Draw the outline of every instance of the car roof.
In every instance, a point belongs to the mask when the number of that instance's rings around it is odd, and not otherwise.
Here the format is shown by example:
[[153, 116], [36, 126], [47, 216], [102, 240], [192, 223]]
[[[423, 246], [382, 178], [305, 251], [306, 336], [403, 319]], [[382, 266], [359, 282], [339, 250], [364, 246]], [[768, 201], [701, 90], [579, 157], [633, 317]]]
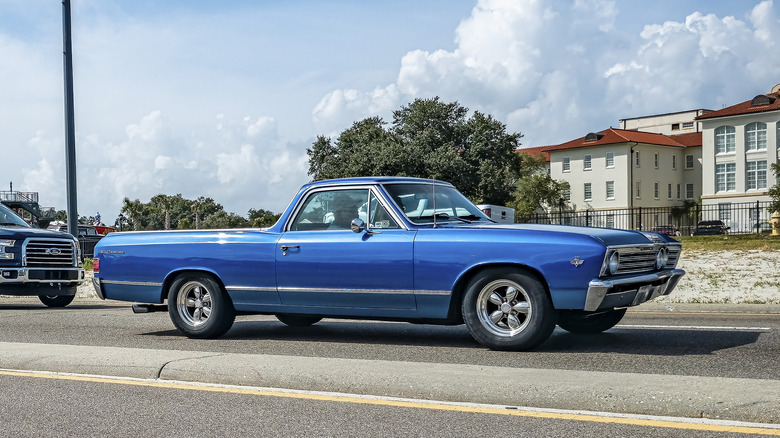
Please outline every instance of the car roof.
[[430, 179], [407, 177], [387, 176], [383, 176], [381, 177], [358, 177], [334, 179], [317, 181], [306, 184], [301, 188], [305, 189], [318, 186], [360, 184], [386, 184], [409, 183], [425, 183], [429, 184], [433, 182], [439, 185], [453, 186], [449, 182]]

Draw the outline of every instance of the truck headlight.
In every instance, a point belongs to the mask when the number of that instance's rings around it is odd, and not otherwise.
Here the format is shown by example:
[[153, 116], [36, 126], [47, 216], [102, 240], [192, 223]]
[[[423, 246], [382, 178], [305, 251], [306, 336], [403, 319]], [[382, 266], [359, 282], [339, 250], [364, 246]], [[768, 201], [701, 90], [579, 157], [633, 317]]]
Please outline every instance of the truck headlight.
[[0, 239], [0, 259], [6, 260], [10, 260], [14, 258], [14, 253], [6, 253], [6, 247], [13, 247], [15, 243], [15, 240], [5, 239]]
[[656, 257], [656, 269], [661, 269], [666, 266], [669, 257], [668, 253], [668, 249], [664, 247], [659, 250]]
[[616, 274], [618, 271], [620, 263], [620, 258], [619, 253], [616, 251], [610, 255], [608, 263], [608, 269], [610, 274]]

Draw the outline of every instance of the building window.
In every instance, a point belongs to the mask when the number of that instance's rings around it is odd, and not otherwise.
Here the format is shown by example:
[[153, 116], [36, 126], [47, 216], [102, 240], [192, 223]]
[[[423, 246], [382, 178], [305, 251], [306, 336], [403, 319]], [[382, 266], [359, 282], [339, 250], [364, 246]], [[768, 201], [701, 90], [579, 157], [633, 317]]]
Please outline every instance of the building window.
[[607, 152], [606, 155], [606, 167], [609, 168], [610, 168], [614, 167], [614, 153], [612, 152]]
[[638, 199], [642, 198], [641, 197], [641, 182], [639, 181], [638, 180], [635, 184], [635, 197]]
[[750, 151], [753, 150], [765, 150], [767, 146], [766, 141], [766, 124], [761, 122], [754, 122], [746, 126], [746, 131], [745, 133], [746, 137], [745, 141], [746, 145], [746, 150]]
[[668, 184], [668, 189], [667, 193], [668, 195], [668, 199], [672, 199], [672, 184]]
[[614, 189], [614, 181], [606, 181], [606, 199], [609, 200], [613, 200], [615, 196]]
[[694, 159], [693, 155], [686, 155], [685, 158], [685, 169], [693, 169], [694, 167]]
[[679, 123], [675, 123], [671, 125], [671, 129], [674, 130], [678, 130], [680, 129], [680, 125]]
[[659, 199], [660, 195], [660, 184], [657, 182], [655, 182], [654, 185], [654, 199]]
[[685, 122], [682, 124], [682, 128], [685, 129], [693, 128], [694, 124], [694, 122]]
[[563, 168], [563, 172], [569, 172], [570, 170], [570, 157], [563, 157], [562, 162]]
[[746, 163], [747, 173], [746, 177], [748, 190], [765, 189], [767, 188], [767, 161], [750, 161]]
[[640, 156], [639, 151], [635, 151], [635, 166], [638, 167], [640, 166]]
[[686, 195], [686, 199], [693, 199], [694, 197], [694, 184], [690, 183], [689, 183], [685, 185]]
[[584, 183], [584, 200], [587, 201], [591, 201], [592, 199], [592, 184], [590, 183]]
[[732, 191], [736, 190], [736, 163], [725, 163], [721, 164], [716, 164], [716, 191], [720, 192], [727, 191]]
[[659, 166], [659, 156], [656, 152], [654, 155], [654, 168], [656, 168], [656, 170]]
[[715, 153], [727, 153], [735, 151], [735, 128], [732, 126], [722, 126], [715, 129]]
[[681, 186], [682, 185], [678, 184], [676, 186], [676, 198], [679, 199], [681, 198]]
[[571, 197], [571, 193], [570, 188], [567, 188], [563, 190], [563, 199], [566, 201], [570, 201]]
[[676, 155], [672, 155], [672, 169], [675, 170], [677, 169], [677, 164]]
[[591, 170], [592, 162], [592, 157], [590, 154], [586, 154], [584, 157], [583, 165], [583, 169], [586, 170]]
[[718, 214], [719, 220], [726, 222], [731, 220], [731, 216], [732, 204], [730, 203], [718, 203]]

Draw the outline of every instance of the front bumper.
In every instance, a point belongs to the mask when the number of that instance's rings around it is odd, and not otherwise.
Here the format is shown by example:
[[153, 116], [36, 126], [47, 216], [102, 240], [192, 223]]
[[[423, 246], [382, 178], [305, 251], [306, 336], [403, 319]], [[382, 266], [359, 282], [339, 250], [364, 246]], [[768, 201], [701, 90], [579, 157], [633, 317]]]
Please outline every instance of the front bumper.
[[679, 281], [686, 272], [677, 268], [653, 273], [606, 280], [594, 280], [589, 283], [584, 310], [589, 311], [595, 311], [603, 308], [622, 307], [634, 306], [661, 296], [670, 294]]
[[38, 268], [17, 267], [13, 268], [0, 268], [0, 295], [29, 296], [46, 294], [67, 295], [75, 295], [75, 288], [85, 280], [85, 273], [83, 268]]

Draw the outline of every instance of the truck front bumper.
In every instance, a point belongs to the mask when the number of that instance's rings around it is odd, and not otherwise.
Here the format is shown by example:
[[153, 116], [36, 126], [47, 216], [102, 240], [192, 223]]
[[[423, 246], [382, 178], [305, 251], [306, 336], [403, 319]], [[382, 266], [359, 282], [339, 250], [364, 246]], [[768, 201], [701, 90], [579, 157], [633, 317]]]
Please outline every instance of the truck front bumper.
[[75, 290], [70, 290], [85, 281], [85, 272], [83, 268], [38, 268], [16, 267], [14, 268], [0, 268], [0, 294], [21, 296], [55, 292], [59, 295], [70, 295], [75, 294]]
[[686, 272], [677, 268], [653, 273], [606, 280], [594, 280], [589, 283], [584, 310], [593, 311], [606, 308], [634, 306], [661, 296], [670, 294], [679, 281]]

